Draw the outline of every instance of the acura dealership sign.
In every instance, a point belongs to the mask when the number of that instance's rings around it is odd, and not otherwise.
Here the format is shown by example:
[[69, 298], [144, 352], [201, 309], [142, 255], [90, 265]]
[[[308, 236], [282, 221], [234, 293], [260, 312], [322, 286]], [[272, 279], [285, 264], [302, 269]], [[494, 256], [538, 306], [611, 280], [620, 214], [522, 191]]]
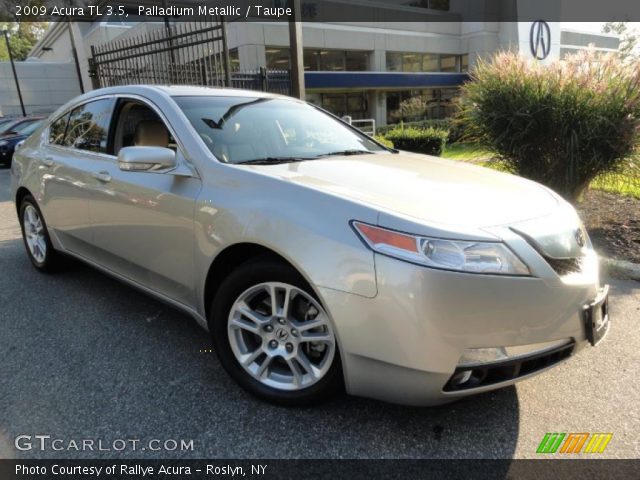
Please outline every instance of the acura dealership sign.
[[551, 35], [550, 28], [547, 22], [542, 20], [539, 20], [532, 23], [530, 33], [530, 47], [533, 57], [539, 60], [544, 60], [549, 55], [551, 46]]

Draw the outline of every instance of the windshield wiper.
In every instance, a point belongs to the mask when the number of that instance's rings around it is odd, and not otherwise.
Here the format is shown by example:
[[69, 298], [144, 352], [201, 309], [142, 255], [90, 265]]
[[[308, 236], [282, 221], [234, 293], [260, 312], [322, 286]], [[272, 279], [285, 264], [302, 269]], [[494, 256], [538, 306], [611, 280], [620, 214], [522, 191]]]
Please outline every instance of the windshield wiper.
[[245, 164], [264, 165], [277, 164], [299, 162], [309, 160], [313, 160], [313, 158], [297, 157], [266, 157], [262, 158], [248, 160], [232, 163], [239, 164]]
[[329, 153], [318, 155], [318, 157], [335, 156], [344, 156], [359, 155], [370, 154], [375, 153], [368, 150], [350, 149], [352, 150], [347, 150], [331, 152]]

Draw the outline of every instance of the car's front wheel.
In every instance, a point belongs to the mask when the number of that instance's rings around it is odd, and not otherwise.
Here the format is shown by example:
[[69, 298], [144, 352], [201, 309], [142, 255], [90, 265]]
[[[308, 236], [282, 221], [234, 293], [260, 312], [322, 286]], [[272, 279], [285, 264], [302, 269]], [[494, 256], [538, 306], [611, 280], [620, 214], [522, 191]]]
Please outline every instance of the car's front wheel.
[[342, 374], [336, 339], [331, 321], [327, 313], [303, 278], [292, 268], [280, 262], [266, 259], [242, 265], [228, 276], [221, 285], [214, 300], [210, 322], [217, 353], [225, 369], [246, 390], [270, 402], [285, 405], [304, 405], [320, 401], [342, 389]]
[[19, 212], [19, 218], [24, 242], [27, 253], [33, 265], [39, 270], [45, 272], [50, 272], [55, 270], [61, 265], [61, 260], [60, 253], [54, 250], [47, 229], [46, 223], [40, 209], [32, 196], [26, 195], [21, 202]]

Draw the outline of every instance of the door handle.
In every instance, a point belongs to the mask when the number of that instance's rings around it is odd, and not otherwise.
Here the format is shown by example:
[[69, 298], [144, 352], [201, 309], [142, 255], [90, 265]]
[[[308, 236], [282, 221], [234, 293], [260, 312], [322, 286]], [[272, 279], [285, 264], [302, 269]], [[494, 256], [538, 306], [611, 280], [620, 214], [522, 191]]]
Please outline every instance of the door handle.
[[109, 174], [109, 173], [105, 171], [102, 171], [95, 174], [94, 175], [95, 178], [101, 182], [106, 183], [110, 182], [112, 178]]
[[46, 156], [42, 162], [44, 166], [49, 167], [53, 166], [54, 165], [54, 161], [53, 157], [49, 156]]

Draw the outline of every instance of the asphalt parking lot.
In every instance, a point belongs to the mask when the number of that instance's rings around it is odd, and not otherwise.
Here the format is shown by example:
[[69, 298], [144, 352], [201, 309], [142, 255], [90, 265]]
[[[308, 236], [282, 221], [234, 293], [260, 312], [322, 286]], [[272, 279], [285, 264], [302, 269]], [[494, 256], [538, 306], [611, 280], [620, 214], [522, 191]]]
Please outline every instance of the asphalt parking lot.
[[[410, 408], [343, 396], [317, 408], [287, 409], [267, 405], [245, 394], [223, 371], [214, 353], [202, 352], [212, 347], [208, 336], [189, 317], [81, 264], [51, 277], [33, 270], [23, 250], [13, 204], [9, 200], [9, 171], [0, 169], [0, 458], [389, 458], [536, 458], [535, 450], [546, 432], [613, 432], [613, 437], [603, 456], [611, 458], [640, 458], [640, 383], [637, 376], [640, 363], [640, 282], [612, 280], [612, 328], [607, 339], [598, 348], [588, 348], [562, 366], [519, 385], [438, 408]], [[39, 434], [62, 439], [103, 439], [108, 443], [116, 439], [193, 439], [194, 449], [186, 452], [122, 451], [19, 451], [13, 446], [16, 436]]]

